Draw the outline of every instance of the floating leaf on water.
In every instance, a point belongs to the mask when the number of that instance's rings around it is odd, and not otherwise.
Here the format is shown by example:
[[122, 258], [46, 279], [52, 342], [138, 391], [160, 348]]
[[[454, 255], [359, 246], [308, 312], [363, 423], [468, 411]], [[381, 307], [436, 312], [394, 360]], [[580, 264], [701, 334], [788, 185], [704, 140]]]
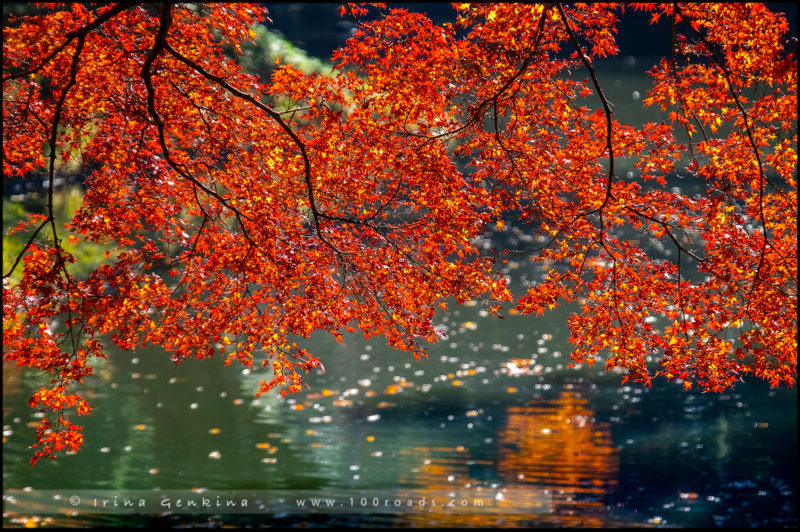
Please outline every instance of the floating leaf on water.
[[371, 435], [370, 435], [366, 437], [366, 440], [369, 442], [373, 442], [375, 439], [375, 437]]
[[256, 448], [261, 449], [267, 449], [271, 447], [271, 444], [267, 442], [263, 442], [259, 443], [256, 443]]
[[221, 457], [221, 453], [218, 451], [216, 450], [209, 453], [209, 458], [216, 459], [220, 459]]
[[378, 420], [380, 419], [380, 415], [378, 414], [375, 414], [367, 416], [366, 420], [369, 422], [373, 422]]
[[158, 468], [152, 468], [147, 471], [151, 474], [158, 474], [159, 472]]
[[514, 387], [509, 387], [505, 390], [510, 394], [517, 393], [518, 389]]
[[209, 433], [215, 435], [220, 433], [221, 432], [219, 428], [211, 428], [210, 430], [209, 428]]
[[134, 429], [137, 430], [141, 431], [146, 430], [147, 426], [146, 424], [138, 424], [134, 426]]

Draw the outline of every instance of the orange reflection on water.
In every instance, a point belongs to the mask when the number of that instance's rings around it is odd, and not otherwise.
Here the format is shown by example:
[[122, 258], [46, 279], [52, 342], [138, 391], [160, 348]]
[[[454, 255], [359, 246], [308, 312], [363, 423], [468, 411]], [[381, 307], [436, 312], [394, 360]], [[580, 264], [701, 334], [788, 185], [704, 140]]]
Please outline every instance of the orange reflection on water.
[[[425, 486], [403, 494], [418, 500], [423, 497], [430, 501], [437, 496], [440, 502], [448, 495], [454, 504], [448, 508], [435, 508], [409, 513], [400, 521], [430, 527], [471, 526], [476, 527], [550, 525], [570, 527], [601, 527], [608, 524], [604, 498], [615, 487], [619, 466], [618, 456], [612, 444], [609, 424], [595, 421], [593, 411], [588, 408], [588, 401], [575, 391], [565, 390], [555, 399], [507, 409], [506, 423], [498, 433], [496, 461], [472, 461], [468, 449], [444, 447], [417, 447], [406, 453], [418, 462], [405, 469], [408, 473], [407, 483]], [[469, 475], [470, 464], [494, 466], [500, 479], [495, 489]]]
[[515, 500], [515, 494], [525, 494], [526, 488], [541, 488], [549, 502], [550, 512], [541, 516], [542, 521], [566, 526], [599, 527], [605, 524], [604, 496], [614, 488], [619, 468], [619, 459], [612, 443], [609, 424], [594, 421], [594, 412], [588, 408], [588, 401], [577, 392], [563, 390], [555, 400], [545, 403], [507, 409], [508, 417], [506, 424], [499, 434], [499, 455], [497, 468], [509, 492], [505, 500], [513, 507], [524, 507], [525, 500]]

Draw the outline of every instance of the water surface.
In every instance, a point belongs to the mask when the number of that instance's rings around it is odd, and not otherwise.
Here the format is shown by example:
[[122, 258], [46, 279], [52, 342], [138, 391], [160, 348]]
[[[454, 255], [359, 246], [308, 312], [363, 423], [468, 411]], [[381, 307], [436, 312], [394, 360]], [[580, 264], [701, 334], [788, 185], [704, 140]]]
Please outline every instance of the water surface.
[[[176, 367], [156, 348], [132, 353], [112, 352], [83, 387], [95, 411], [84, 419], [86, 444], [80, 452], [29, 466], [36, 415], [26, 404], [31, 392], [40, 386], [40, 376], [4, 366], [4, 525], [106, 526], [166, 523], [170, 525], [469, 526], [794, 526], [797, 522], [797, 390], [773, 389], [761, 382], [745, 382], [725, 394], [704, 394], [656, 379], [652, 389], [621, 383], [622, 375], [596, 367], [569, 368], [565, 309], [535, 318], [505, 313], [505, 319], [492, 318], [477, 302], [438, 316], [449, 337], [431, 348], [427, 361], [389, 350], [379, 342], [348, 335], [340, 344], [324, 333], [311, 337], [308, 348], [322, 359], [327, 372], [308, 376], [309, 389], [283, 400], [277, 393], [253, 397], [263, 374], [236, 366], [224, 367], [221, 360], [187, 361]], [[90, 497], [140, 497], [156, 490], [175, 498], [204, 494], [245, 497], [251, 502], [245, 512], [204, 511], [197, 515], [149, 501], [143, 514], [87, 507]], [[516, 290], [539, 273], [520, 261], [506, 269]], [[81, 507], [68, 504], [70, 494], [84, 495]], [[456, 504], [431, 508], [448, 498]]]

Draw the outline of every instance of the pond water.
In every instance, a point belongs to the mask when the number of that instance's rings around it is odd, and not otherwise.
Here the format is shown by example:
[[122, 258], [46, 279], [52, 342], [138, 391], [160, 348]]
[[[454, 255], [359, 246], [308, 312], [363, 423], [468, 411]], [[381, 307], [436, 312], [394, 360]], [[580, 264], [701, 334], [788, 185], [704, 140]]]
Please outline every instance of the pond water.
[[[431, 348], [428, 360], [418, 360], [357, 336], [347, 336], [340, 344], [323, 333], [308, 340], [310, 350], [322, 359], [327, 373], [308, 375], [310, 389], [284, 400], [277, 394], [253, 397], [262, 374], [213, 359], [173, 365], [166, 354], [153, 349], [130, 353], [112, 352], [83, 387], [95, 410], [83, 419], [86, 440], [82, 451], [31, 467], [29, 461], [37, 414], [26, 405], [40, 378], [7, 365], [3, 373], [3, 444], [4, 526], [264, 525], [331, 526], [677, 526], [797, 526], [797, 389], [771, 389], [763, 382], [745, 382], [723, 395], [684, 391], [680, 384], [656, 381], [651, 389], [621, 383], [622, 375], [596, 367], [569, 368], [566, 322], [569, 307], [538, 317], [505, 314], [505, 319], [490, 317], [478, 303], [452, 308], [438, 317], [449, 337]], [[519, 291], [539, 273], [522, 261], [506, 268], [513, 287]], [[202, 506], [204, 501], [234, 501], [238, 507]], [[193, 499], [199, 507], [178, 507]], [[129, 498], [137, 507], [121, 506]]]

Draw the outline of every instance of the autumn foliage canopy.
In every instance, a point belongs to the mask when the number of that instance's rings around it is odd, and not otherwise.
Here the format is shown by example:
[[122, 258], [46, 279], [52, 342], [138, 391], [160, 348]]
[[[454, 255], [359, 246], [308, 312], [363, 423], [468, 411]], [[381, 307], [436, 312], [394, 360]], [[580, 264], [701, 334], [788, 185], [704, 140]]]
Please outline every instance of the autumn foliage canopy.
[[[104, 358], [104, 342], [128, 349], [158, 344], [177, 361], [216, 355], [246, 366], [264, 366], [266, 376], [257, 392], [300, 390], [302, 376], [322, 363], [300, 344], [314, 330], [382, 335], [390, 346], [422, 357], [438, 336], [432, 319], [439, 308], [477, 298], [496, 314], [503, 302], [514, 301], [518, 313], [540, 313], [563, 302], [576, 302], [569, 322], [574, 362], [624, 368], [629, 378], [647, 385], [661, 375], [707, 391], [725, 390], [749, 374], [778, 386], [795, 384], [797, 344], [797, 43], [787, 38], [788, 22], [761, 4], [454, 4], [453, 22], [437, 26], [424, 15], [384, 6], [344, 5], [340, 13], [357, 24], [357, 32], [333, 55], [330, 75], [308, 74], [283, 64], [267, 80], [244, 72], [235, 59], [268, 9], [258, 4], [53, 4], [45, 14], [11, 19], [3, 40], [3, 175], [48, 178], [48, 208], [10, 229], [32, 234], [10, 271], [3, 271], [3, 359], [47, 374], [51, 380], [31, 397], [30, 406], [51, 413], [41, 421], [34, 460], [81, 446], [81, 429], [66, 418], [67, 409], [88, 414], [91, 406], [70, 387], [91, 375], [93, 358]], [[615, 37], [624, 10], [649, 11], [653, 23], [672, 25], [671, 53], [652, 67], [644, 104], [663, 110], [663, 120], [636, 126], [618, 122], [594, 63], [618, 53]], [[512, 294], [499, 268], [509, 255], [479, 252], [478, 239], [488, 226], [501, 229], [511, 220], [537, 239], [515, 255], [547, 266], [548, 274], [523, 294]], [[61, 162], [79, 155], [90, 172], [82, 205], [64, 228], [53, 217], [53, 185]], [[64, 240], [69, 233], [107, 246], [106, 260], [87, 276], [76, 276]], [[702, 184], [703, 194], [684, 193], [666, 183], [673, 175]], [[655, 238], [674, 252], [661, 257], [646, 245]], [[624, 160], [634, 174], [618, 170]]]

